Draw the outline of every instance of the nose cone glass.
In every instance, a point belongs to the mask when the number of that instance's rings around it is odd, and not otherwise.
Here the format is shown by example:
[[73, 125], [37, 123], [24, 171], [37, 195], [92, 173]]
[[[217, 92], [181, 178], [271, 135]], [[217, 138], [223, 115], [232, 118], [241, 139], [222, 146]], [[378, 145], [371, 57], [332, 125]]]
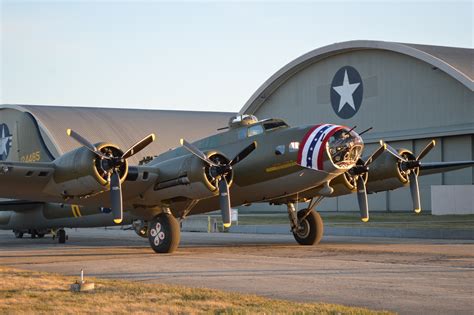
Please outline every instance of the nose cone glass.
[[327, 148], [331, 159], [334, 165], [339, 168], [347, 169], [353, 167], [357, 161], [360, 157], [363, 149], [363, 140], [355, 131], [345, 128], [339, 130], [332, 135], [327, 143]]

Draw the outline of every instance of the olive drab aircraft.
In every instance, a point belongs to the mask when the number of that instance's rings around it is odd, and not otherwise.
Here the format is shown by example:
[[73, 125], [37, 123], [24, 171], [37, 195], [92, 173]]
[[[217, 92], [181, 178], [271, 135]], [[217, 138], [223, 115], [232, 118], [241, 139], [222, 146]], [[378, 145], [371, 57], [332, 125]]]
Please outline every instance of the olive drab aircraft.
[[[191, 215], [220, 210], [224, 227], [231, 226], [231, 207], [254, 203], [287, 204], [290, 227], [297, 242], [303, 245], [317, 244], [323, 236], [323, 222], [316, 209], [323, 199], [354, 193], [357, 197], [362, 221], [369, 221], [368, 193], [410, 186], [414, 212], [421, 212], [418, 176], [474, 166], [474, 161], [427, 163], [421, 161], [436, 144], [432, 140], [417, 156], [405, 149], [395, 149], [382, 141], [376, 150], [366, 154], [361, 136], [365, 131], [357, 133], [354, 128], [330, 124], [290, 127], [281, 119], [258, 120], [252, 115], [235, 116], [221, 132], [192, 143], [182, 139], [181, 145], [157, 156], [144, 165], [129, 165], [127, 160], [155, 140], [155, 135], [149, 135], [125, 151], [111, 143], [91, 143], [73, 130], [67, 130], [67, 134], [82, 146], [49, 162], [0, 162], [0, 198], [9, 198], [6, 204], [0, 205], [0, 228], [13, 230], [19, 238], [25, 230], [40, 236], [55, 230], [61, 243], [65, 241], [64, 227], [111, 225], [133, 222], [138, 235], [148, 238], [151, 248], [158, 253], [169, 253], [176, 249], [180, 240], [179, 220]], [[294, 205], [298, 202], [308, 202], [308, 208], [297, 211]], [[13, 140], [2, 135], [2, 147]]]

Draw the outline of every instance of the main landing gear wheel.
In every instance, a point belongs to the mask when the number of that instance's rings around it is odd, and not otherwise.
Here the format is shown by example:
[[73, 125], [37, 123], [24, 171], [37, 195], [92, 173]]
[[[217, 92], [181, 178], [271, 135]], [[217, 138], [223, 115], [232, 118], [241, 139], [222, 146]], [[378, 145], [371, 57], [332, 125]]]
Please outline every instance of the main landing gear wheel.
[[16, 231], [15, 229], [14, 234], [16, 238], [23, 238], [24, 233], [20, 231]]
[[[311, 210], [308, 215], [307, 213], [307, 209], [299, 210], [297, 214], [299, 225], [293, 233], [295, 240], [301, 245], [314, 245], [319, 243], [323, 235], [323, 222], [321, 217], [317, 211]], [[302, 218], [307, 214], [307, 216], [303, 219]]]
[[180, 240], [180, 227], [178, 222], [172, 214], [162, 213], [153, 220], [149, 221], [148, 230], [148, 237], [150, 245], [156, 253], [170, 253], [174, 251], [178, 247]]

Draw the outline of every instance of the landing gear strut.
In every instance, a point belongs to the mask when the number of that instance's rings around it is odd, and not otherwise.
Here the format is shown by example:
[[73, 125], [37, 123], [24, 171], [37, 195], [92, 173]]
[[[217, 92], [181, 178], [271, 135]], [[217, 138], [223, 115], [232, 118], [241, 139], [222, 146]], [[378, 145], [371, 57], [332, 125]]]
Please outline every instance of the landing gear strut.
[[290, 219], [291, 229], [295, 239], [300, 245], [314, 245], [319, 243], [323, 235], [323, 222], [318, 212], [313, 209], [321, 200], [317, 200], [314, 202], [310, 202], [309, 208], [303, 209], [297, 212], [293, 203], [287, 204], [289, 217]]
[[60, 229], [57, 231], [58, 243], [63, 244], [66, 242], [67, 238], [67, 237], [66, 233], [64, 229]]
[[23, 238], [24, 233], [23, 232], [18, 230], [15, 230], [13, 231], [16, 238]]
[[136, 220], [132, 222], [132, 226], [136, 234], [141, 237], [146, 238], [148, 237], [148, 222], [141, 220]]
[[156, 253], [170, 253], [174, 251], [178, 247], [180, 240], [180, 227], [178, 222], [174, 216], [170, 213], [161, 213], [156, 217], [152, 220], [148, 222], [148, 237], [150, 245]]

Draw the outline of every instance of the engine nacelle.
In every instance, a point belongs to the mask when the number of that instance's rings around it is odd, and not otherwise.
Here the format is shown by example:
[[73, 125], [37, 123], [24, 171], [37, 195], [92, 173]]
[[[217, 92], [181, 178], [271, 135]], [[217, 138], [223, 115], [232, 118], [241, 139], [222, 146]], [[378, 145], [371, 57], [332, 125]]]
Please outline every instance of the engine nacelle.
[[[63, 155], [54, 161], [55, 167], [54, 181], [55, 185], [48, 187], [47, 190], [54, 190], [54, 193], [62, 195], [66, 197], [84, 197], [104, 191], [109, 190], [108, 175], [103, 166], [104, 160], [84, 147], [80, 147]], [[117, 146], [107, 143], [96, 144], [97, 149], [106, 155], [121, 156], [123, 153]], [[125, 179], [128, 171], [128, 164], [125, 160], [118, 170], [120, 177], [122, 183]]]
[[[381, 191], [392, 190], [403, 187], [409, 184], [408, 174], [400, 168], [400, 161], [394, 156], [388, 152], [385, 151], [379, 158], [370, 165], [367, 187], [367, 192], [377, 192]], [[398, 153], [403, 157], [411, 159], [415, 158], [411, 151], [404, 149], [399, 149]]]
[[[355, 179], [348, 173], [347, 172], [337, 177], [330, 182], [330, 186], [334, 189], [334, 192], [330, 195], [333, 196], [338, 196], [345, 195], [353, 193], [357, 191], [357, 187]], [[361, 176], [364, 176], [365, 181], [367, 182], [367, 177], [363, 175]]]
[[[218, 195], [218, 189], [217, 184], [209, 172], [209, 166], [200, 159], [193, 155], [186, 155], [162, 162], [156, 165], [160, 171], [158, 177], [158, 181], [154, 187], [153, 197], [159, 200], [171, 196], [176, 202], [183, 198], [190, 199], [203, 199]], [[228, 162], [228, 158], [217, 152], [208, 152], [209, 159], [217, 163], [224, 162]], [[229, 184], [232, 182], [232, 172], [226, 177]]]

